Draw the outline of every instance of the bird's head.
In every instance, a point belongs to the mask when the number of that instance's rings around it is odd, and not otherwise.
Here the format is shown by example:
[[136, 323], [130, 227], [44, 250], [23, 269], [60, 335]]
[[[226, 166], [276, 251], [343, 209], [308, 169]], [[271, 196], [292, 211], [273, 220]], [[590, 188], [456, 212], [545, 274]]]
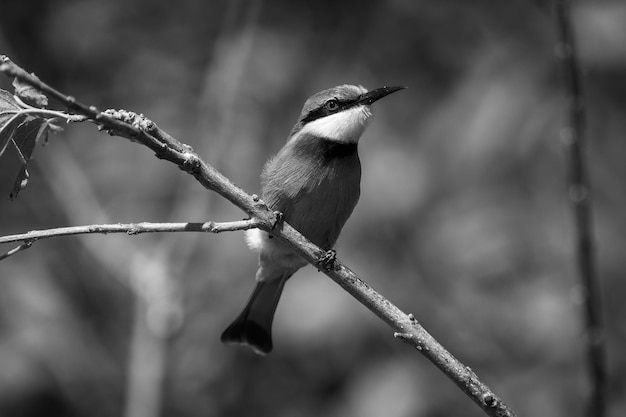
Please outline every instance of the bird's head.
[[369, 106], [381, 98], [406, 87], [383, 87], [369, 91], [362, 86], [348, 85], [340, 85], [317, 93], [308, 98], [304, 105], [299, 118], [291, 133], [291, 138], [306, 134], [342, 143], [357, 143], [365, 129], [369, 118], [372, 114]]

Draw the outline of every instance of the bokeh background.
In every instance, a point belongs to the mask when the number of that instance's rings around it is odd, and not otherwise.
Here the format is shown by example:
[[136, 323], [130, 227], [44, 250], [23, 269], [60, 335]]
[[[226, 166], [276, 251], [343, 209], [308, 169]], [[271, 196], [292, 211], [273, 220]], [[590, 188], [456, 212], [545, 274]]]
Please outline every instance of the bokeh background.
[[[123, 108], [146, 114], [250, 193], [259, 191], [258, 175], [266, 158], [280, 149], [306, 98], [314, 92], [342, 83], [410, 86], [374, 106], [375, 119], [359, 145], [363, 169], [362, 198], [338, 243], [338, 257], [404, 310], [413, 313], [430, 332], [495, 390], [521, 416], [581, 416], [587, 394], [580, 291], [574, 266], [573, 222], [566, 195], [566, 161], [559, 134], [564, 118], [563, 81], [554, 55], [555, 25], [549, 2], [539, 1], [253, 1], [6, 1], [0, 11], [0, 51], [63, 91], [100, 108]], [[81, 236], [43, 241], [0, 264], [0, 415], [13, 417], [298, 416], [481, 416], [481, 410], [420, 354], [392, 337], [392, 330], [311, 266], [301, 271], [288, 283], [274, 322], [275, 352], [262, 359], [244, 348], [221, 345], [218, 335], [242, 307], [252, 288], [257, 258], [247, 250], [240, 233], [209, 235], [190, 234]], [[35, 151], [30, 184], [14, 203], [7, 200], [19, 165], [14, 151], [0, 160], [0, 232], [4, 235], [35, 229], [106, 222], [237, 220], [245, 214], [141, 146], [97, 132], [93, 125], [72, 125]], [[619, 0], [575, 1], [573, 15], [584, 69], [589, 121], [587, 154], [593, 188], [595, 230], [607, 328], [610, 416], [626, 414], [625, 311], [626, 179], [626, 4]], [[10, 80], [1, 79], [0, 87], [10, 89]]]

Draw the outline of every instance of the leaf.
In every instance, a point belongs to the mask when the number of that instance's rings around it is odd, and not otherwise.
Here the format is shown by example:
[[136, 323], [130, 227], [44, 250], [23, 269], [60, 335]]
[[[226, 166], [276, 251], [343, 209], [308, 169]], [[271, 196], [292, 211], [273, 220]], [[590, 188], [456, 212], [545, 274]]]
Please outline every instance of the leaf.
[[47, 141], [49, 126], [48, 122], [43, 119], [37, 118], [29, 118], [20, 124], [17, 128], [12, 142], [15, 146], [20, 156], [22, 164], [20, 171], [16, 178], [12, 192], [10, 194], [10, 200], [16, 199], [20, 191], [24, 189], [28, 183], [29, 175], [27, 168], [36, 144], [42, 140]]
[[15, 181], [13, 188], [9, 196], [10, 202], [16, 199], [20, 191], [24, 189], [28, 185], [29, 173], [24, 165], [20, 170], [18, 176]]
[[15, 113], [21, 109], [15, 100], [13, 94], [12, 94], [5, 90], [0, 89], [0, 128], [9, 120], [13, 117]]
[[[18, 197], [19, 192], [25, 188], [28, 183], [29, 175], [27, 168], [37, 143], [47, 141], [48, 135], [51, 130], [51, 125], [49, 121], [41, 117], [30, 115], [22, 107], [12, 94], [7, 91], [0, 89], [0, 157], [4, 154], [10, 143], [15, 147], [21, 163], [20, 170], [15, 180], [12, 192], [9, 199], [13, 200]], [[25, 101], [38, 106], [46, 106], [47, 98], [36, 90], [16, 80], [13, 84], [19, 97]]]
[[13, 79], [13, 86], [15, 89], [15, 94], [26, 103], [36, 107], [46, 107], [48, 104], [48, 99], [45, 95], [35, 88], [28, 84], [24, 83], [17, 78]]
[[4, 153], [8, 145], [11, 141], [14, 135], [16, 130], [29, 116], [24, 113], [11, 113], [7, 114], [0, 114], [0, 157]]
[[24, 189], [28, 183], [29, 174], [27, 168], [28, 164], [31, 159], [36, 144], [41, 141], [47, 141], [49, 130], [49, 124], [45, 119], [29, 117], [18, 125], [11, 140], [20, 156], [22, 166], [16, 178], [13, 189], [9, 196], [11, 200], [16, 199], [20, 191]]
[[5, 90], [0, 89], [0, 112], [8, 110], [18, 110], [20, 109], [19, 105], [15, 102], [14, 95]]
[[0, 89], [0, 155], [2, 155], [17, 125], [22, 122], [25, 118], [17, 114], [21, 109], [15, 100], [13, 94], [12, 94], [5, 90]]

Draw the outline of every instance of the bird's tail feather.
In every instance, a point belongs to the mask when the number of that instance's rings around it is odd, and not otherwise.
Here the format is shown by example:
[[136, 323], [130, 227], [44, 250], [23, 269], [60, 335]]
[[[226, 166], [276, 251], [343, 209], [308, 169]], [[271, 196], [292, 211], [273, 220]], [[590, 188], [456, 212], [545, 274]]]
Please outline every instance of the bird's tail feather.
[[271, 335], [271, 330], [275, 311], [285, 283], [292, 274], [288, 274], [272, 280], [257, 281], [256, 286], [243, 310], [239, 315], [221, 335], [221, 341], [225, 343], [236, 343], [248, 345], [258, 354], [264, 355], [270, 352], [273, 347]]

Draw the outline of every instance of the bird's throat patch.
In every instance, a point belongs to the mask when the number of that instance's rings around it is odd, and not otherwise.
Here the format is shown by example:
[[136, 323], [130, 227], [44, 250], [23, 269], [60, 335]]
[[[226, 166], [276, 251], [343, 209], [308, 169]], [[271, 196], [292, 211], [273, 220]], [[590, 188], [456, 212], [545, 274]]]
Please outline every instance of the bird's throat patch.
[[371, 114], [369, 106], [359, 105], [312, 121], [306, 124], [298, 134], [306, 134], [344, 143], [358, 143], [358, 142], [366, 127]]

